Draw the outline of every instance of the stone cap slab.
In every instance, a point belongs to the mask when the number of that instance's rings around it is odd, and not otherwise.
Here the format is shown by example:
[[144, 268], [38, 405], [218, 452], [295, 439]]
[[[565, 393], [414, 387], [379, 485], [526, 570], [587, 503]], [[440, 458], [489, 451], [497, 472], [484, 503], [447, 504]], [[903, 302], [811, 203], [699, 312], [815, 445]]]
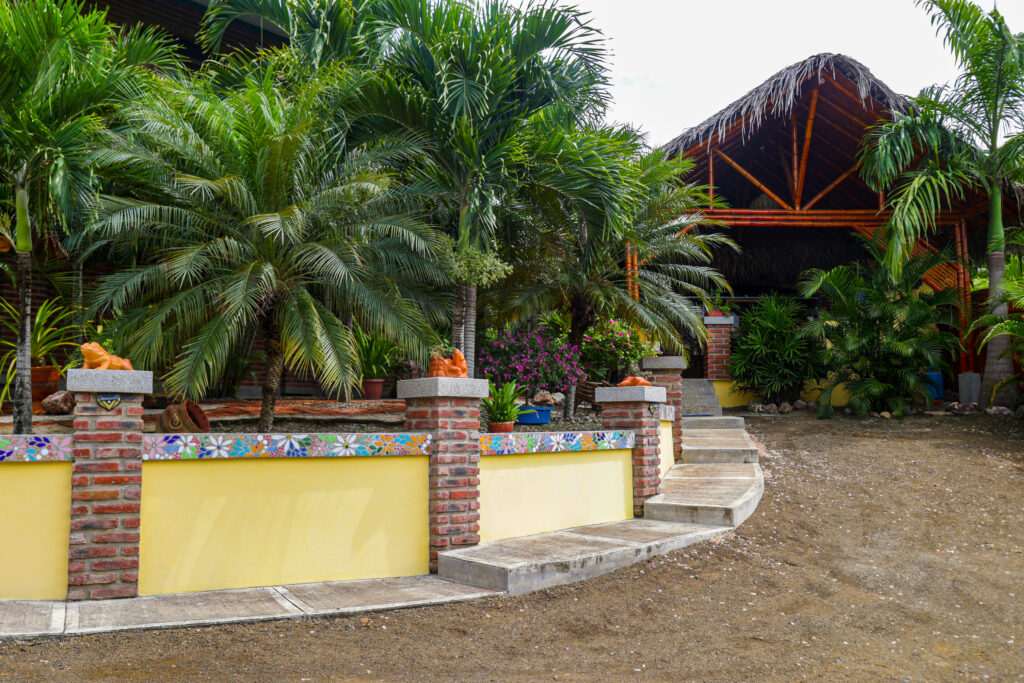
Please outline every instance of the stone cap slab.
[[150, 394], [153, 390], [153, 378], [152, 371], [80, 369], [67, 370], [67, 390], [71, 392], [125, 394]]
[[685, 356], [649, 356], [641, 359], [641, 368], [645, 370], [666, 369], [685, 369], [689, 366]]
[[623, 387], [596, 387], [595, 392], [595, 402], [600, 403], [623, 402], [637, 402], [660, 403], [666, 402], [666, 391], [665, 387], [645, 386], [627, 386]]
[[430, 377], [418, 379], [397, 381], [397, 398], [401, 399], [438, 397], [449, 398], [485, 398], [489, 396], [489, 382], [485, 379], [456, 378], [440, 377]]
[[739, 326], [739, 318], [735, 315], [728, 315], [726, 316], [704, 316], [704, 322], [705, 326], [709, 325], [726, 326], [724, 325], [735, 326]]

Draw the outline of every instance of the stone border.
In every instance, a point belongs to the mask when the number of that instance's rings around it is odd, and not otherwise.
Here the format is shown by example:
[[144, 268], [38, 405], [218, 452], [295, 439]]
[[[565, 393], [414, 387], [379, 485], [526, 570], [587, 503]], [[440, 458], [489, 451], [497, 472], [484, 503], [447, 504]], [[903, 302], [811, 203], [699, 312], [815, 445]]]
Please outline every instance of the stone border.
[[0, 463], [51, 462], [69, 462], [73, 460], [73, 452], [74, 446], [72, 433], [64, 435], [0, 435]]
[[629, 450], [633, 448], [635, 436], [632, 431], [588, 431], [584, 432], [526, 432], [507, 434], [485, 434], [480, 436], [480, 456], [501, 455], [520, 455], [540, 453], [555, 453], [612, 450]]
[[301, 434], [145, 434], [142, 438], [142, 461], [192, 460], [197, 459], [248, 459], [334, 457], [422, 456], [430, 456], [432, 449], [432, 435], [423, 433]]

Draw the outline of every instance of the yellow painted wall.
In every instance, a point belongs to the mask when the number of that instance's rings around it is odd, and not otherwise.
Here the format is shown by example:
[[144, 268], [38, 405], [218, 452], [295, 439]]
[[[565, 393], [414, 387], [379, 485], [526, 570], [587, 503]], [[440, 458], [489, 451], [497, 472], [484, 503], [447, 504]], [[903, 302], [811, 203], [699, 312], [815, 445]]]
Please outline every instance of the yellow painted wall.
[[559, 453], [482, 456], [480, 478], [480, 535], [483, 542], [535, 534], [577, 526], [632, 519], [632, 457], [630, 449]]
[[673, 424], [671, 421], [661, 420], [659, 426], [660, 450], [659, 449], [660, 461], [659, 476], [663, 477], [674, 464], [674, 449], [672, 429]]
[[379, 457], [164, 461], [144, 463], [140, 553], [140, 594], [154, 594], [336, 580], [415, 575], [428, 573], [428, 458], [422, 457]]
[[61, 600], [66, 597], [69, 542], [71, 481], [72, 466], [69, 462], [26, 462], [0, 464], [0, 583], [0, 599], [43, 600]]
[[[749, 392], [733, 392], [733, 383], [729, 380], [714, 380], [713, 382], [720, 406], [724, 408], [743, 407], [747, 405], [753, 400], [757, 400], [757, 396]], [[819, 385], [812, 383], [807, 383], [801, 395], [801, 399], [809, 401], [816, 401], [820, 393]], [[849, 401], [849, 395], [844, 386], [840, 386], [833, 393], [833, 406], [845, 406]]]

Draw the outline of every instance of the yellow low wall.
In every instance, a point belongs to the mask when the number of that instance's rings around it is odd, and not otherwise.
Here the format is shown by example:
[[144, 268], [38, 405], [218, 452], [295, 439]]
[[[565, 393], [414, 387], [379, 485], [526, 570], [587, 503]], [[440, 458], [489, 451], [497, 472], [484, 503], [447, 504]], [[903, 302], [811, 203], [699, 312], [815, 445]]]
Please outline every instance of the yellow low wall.
[[[713, 383], [721, 408], [742, 407], [759, 398], [751, 392], [733, 392], [734, 384], [731, 380], [714, 380]], [[816, 401], [821, 392], [819, 383], [808, 383], [801, 394], [802, 399], [808, 401]], [[844, 386], [840, 386], [833, 392], [832, 403], [836, 407], [848, 405], [849, 395]]]
[[428, 529], [428, 457], [295, 458], [246, 460], [231, 459], [145, 462], [143, 466], [139, 586], [141, 595], [325, 581], [426, 574], [429, 568]]
[[0, 600], [63, 600], [67, 594], [67, 582], [72, 464], [68, 462], [28, 462], [0, 464]]
[[483, 542], [536, 534], [570, 527], [632, 519], [632, 455], [630, 450], [603, 450], [482, 456], [480, 470], [480, 535]]
[[659, 450], [660, 460], [659, 476], [663, 477], [674, 464], [674, 449], [672, 429], [673, 425], [672, 421], [661, 420], [659, 426], [659, 432], [660, 446]]

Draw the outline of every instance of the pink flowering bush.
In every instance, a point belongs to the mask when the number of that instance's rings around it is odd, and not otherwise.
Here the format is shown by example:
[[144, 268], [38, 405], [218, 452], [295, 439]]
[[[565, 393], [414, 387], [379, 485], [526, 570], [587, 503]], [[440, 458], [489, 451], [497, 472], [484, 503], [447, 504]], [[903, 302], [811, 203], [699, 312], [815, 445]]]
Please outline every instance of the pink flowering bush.
[[616, 319], [601, 320], [584, 334], [583, 339], [581, 358], [588, 374], [608, 380], [620, 379], [630, 372], [631, 367], [638, 366], [642, 357], [656, 355], [657, 351], [647, 339], [645, 334]]
[[565, 339], [554, 334], [543, 326], [534, 332], [505, 330], [488, 330], [483, 344], [477, 355], [478, 376], [486, 376], [499, 385], [509, 382], [515, 382], [526, 388], [528, 398], [538, 391], [563, 392], [587, 379], [580, 360], [580, 352], [577, 346], [568, 344]]

